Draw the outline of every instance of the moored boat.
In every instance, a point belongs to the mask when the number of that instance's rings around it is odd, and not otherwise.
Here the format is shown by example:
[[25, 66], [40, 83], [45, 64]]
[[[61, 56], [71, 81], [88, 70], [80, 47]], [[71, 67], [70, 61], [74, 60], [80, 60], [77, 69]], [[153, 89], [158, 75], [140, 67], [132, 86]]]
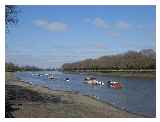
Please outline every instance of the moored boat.
[[65, 81], [69, 82], [71, 80], [69, 78], [65, 78]]
[[115, 89], [119, 89], [123, 87], [122, 83], [114, 81], [108, 81], [108, 86]]
[[84, 79], [84, 83], [93, 84], [91, 85], [96, 85], [97, 83], [97, 82], [96, 78], [92, 77], [87, 77]]
[[49, 74], [48, 77], [48, 79], [55, 79], [54, 75], [53, 74]]
[[100, 85], [104, 86], [105, 85], [103, 81], [98, 81], [96, 78], [92, 77], [87, 77], [84, 79], [84, 83], [87, 83], [93, 85]]

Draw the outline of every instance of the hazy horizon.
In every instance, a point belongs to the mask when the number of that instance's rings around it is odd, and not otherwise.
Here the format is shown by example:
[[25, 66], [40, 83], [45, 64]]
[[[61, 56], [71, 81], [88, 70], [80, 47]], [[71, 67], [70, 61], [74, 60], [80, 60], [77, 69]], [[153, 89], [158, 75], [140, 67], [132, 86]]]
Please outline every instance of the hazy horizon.
[[138, 51], [144, 49], [151, 49], [155, 50], [156, 44], [156, 14], [154, 6], [18, 6], [21, 11], [18, 15], [19, 20], [19, 24], [12, 28], [10, 33], [6, 34], [6, 61], [21, 65], [32, 65], [44, 68], [53, 67], [60, 67], [62, 64], [67, 63], [74, 62], [88, 58], [95, 58], [107, 55], [117, 54], [126, 52], [130, 50]]

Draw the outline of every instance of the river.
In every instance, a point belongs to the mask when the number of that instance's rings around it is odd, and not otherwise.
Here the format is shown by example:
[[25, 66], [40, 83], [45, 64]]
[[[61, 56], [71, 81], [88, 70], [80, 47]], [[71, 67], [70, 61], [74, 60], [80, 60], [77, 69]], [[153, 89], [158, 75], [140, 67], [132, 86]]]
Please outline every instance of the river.
[[[47, 73], [51, 73], [51, 72], [45, 71], [42, 72], [17, 72], [16, 77], [20, 79], [25, 80], [25, 82], [32, 82], [33, 85], [39, 85], [47, 87], [50, 89], [54, 90], [75, 91], [80, 93], [84, 95], [96, 96], [96, 98], [109, 103], [119, 108], [124, 109], [131, 112], [143, 115], [150, 117], [155, 117], [156, 113], [156, 80], [155, 78], [151, 79], [144, 78], [130, 77], [107, 76], [97, 75], [93, 75], [100, 81], [102, 81], [106, 84], [103, 86], [94, 86], [87, 84], [85, 84], [82, 82], [87, 75], [86, 74], [74, 73], [65, 73], [56, 71], [52, 72], [55, 75], [56, 79], [52, 80], [49, 80], [46, 75], [40, 76], [34, 76], [31, 74], [39, 73], [43, 73], [43, 74]], [[110, 80], [120, 81], [124, 86], [123, 88], [118, 90], [110, 88], [107, 85], [107, 81]], [[69, 83], [64, 80], [66, 77], [70, 78], [70, 79]]]

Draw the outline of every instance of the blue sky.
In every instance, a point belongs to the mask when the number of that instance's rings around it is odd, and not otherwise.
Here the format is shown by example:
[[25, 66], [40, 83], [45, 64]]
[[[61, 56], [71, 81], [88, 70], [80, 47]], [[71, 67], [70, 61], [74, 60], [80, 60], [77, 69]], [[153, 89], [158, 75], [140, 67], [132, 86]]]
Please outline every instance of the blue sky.
[[21, 65], [33, 65], [46, 68], [49, 67], [60, 67], [64, 63], [68, 63], [77, 61], [82, 60], [88, 58], [96, 58], [101, 56], [115, 54], [119, 53], [123, 53], [129, 50], [138, 50], [150, 48], [155, 50], [156, 42], [156, 29], [155, 21], [156, 15], [154, 6], [18, 6], [21, 12], [19, 14], [19, 24], [12, 28], [10, 32], [6, 36], [6, 61], [15, 63]]

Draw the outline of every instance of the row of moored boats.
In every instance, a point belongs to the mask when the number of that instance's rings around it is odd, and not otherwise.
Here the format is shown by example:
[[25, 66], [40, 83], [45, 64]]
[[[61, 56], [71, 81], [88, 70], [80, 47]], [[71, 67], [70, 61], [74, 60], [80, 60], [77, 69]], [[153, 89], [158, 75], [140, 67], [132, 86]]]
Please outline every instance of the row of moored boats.
[[49, 80], [50, 79], [55, 79], [54, 74], [49, 74], [45, 73], [47, 74], [37, 73], [39, 74], [32, 74], [32, 76], [47, 76]]
[[[84, 79], [84, 83], [86, 83], [94, 85], [100, 85], [104, 86], [106, 82], [105, 83], [102, 81], [98, 81], [96, 78], [92, 77], [87, 77]], [[117, 81], [107, 81], [107, 85], [112, 88], [117, 89], [119, 89], [123, 87], [122, 83], [121, 83]]]
[[[94, 77], [86, 77], [83, 82], [89, 84], [94, 85], [98, 85], [102, 86], [106, 85], [110, 87], [115, 89], [119, 89], [123, 87], [122, 83], [121, 83], [117, 81], [106, 81], [108, 82], [99, 81]], [[57, 78], [53, 75], [55, 74], [42, 74], [38, 73], [40, 74], [31, 74], [34, 76], [47, 76], [49, 80], [50, 79], [55, 79]], [[69, 82], [70, 80], [68, 77], [64, 79], [66, 82]]]

